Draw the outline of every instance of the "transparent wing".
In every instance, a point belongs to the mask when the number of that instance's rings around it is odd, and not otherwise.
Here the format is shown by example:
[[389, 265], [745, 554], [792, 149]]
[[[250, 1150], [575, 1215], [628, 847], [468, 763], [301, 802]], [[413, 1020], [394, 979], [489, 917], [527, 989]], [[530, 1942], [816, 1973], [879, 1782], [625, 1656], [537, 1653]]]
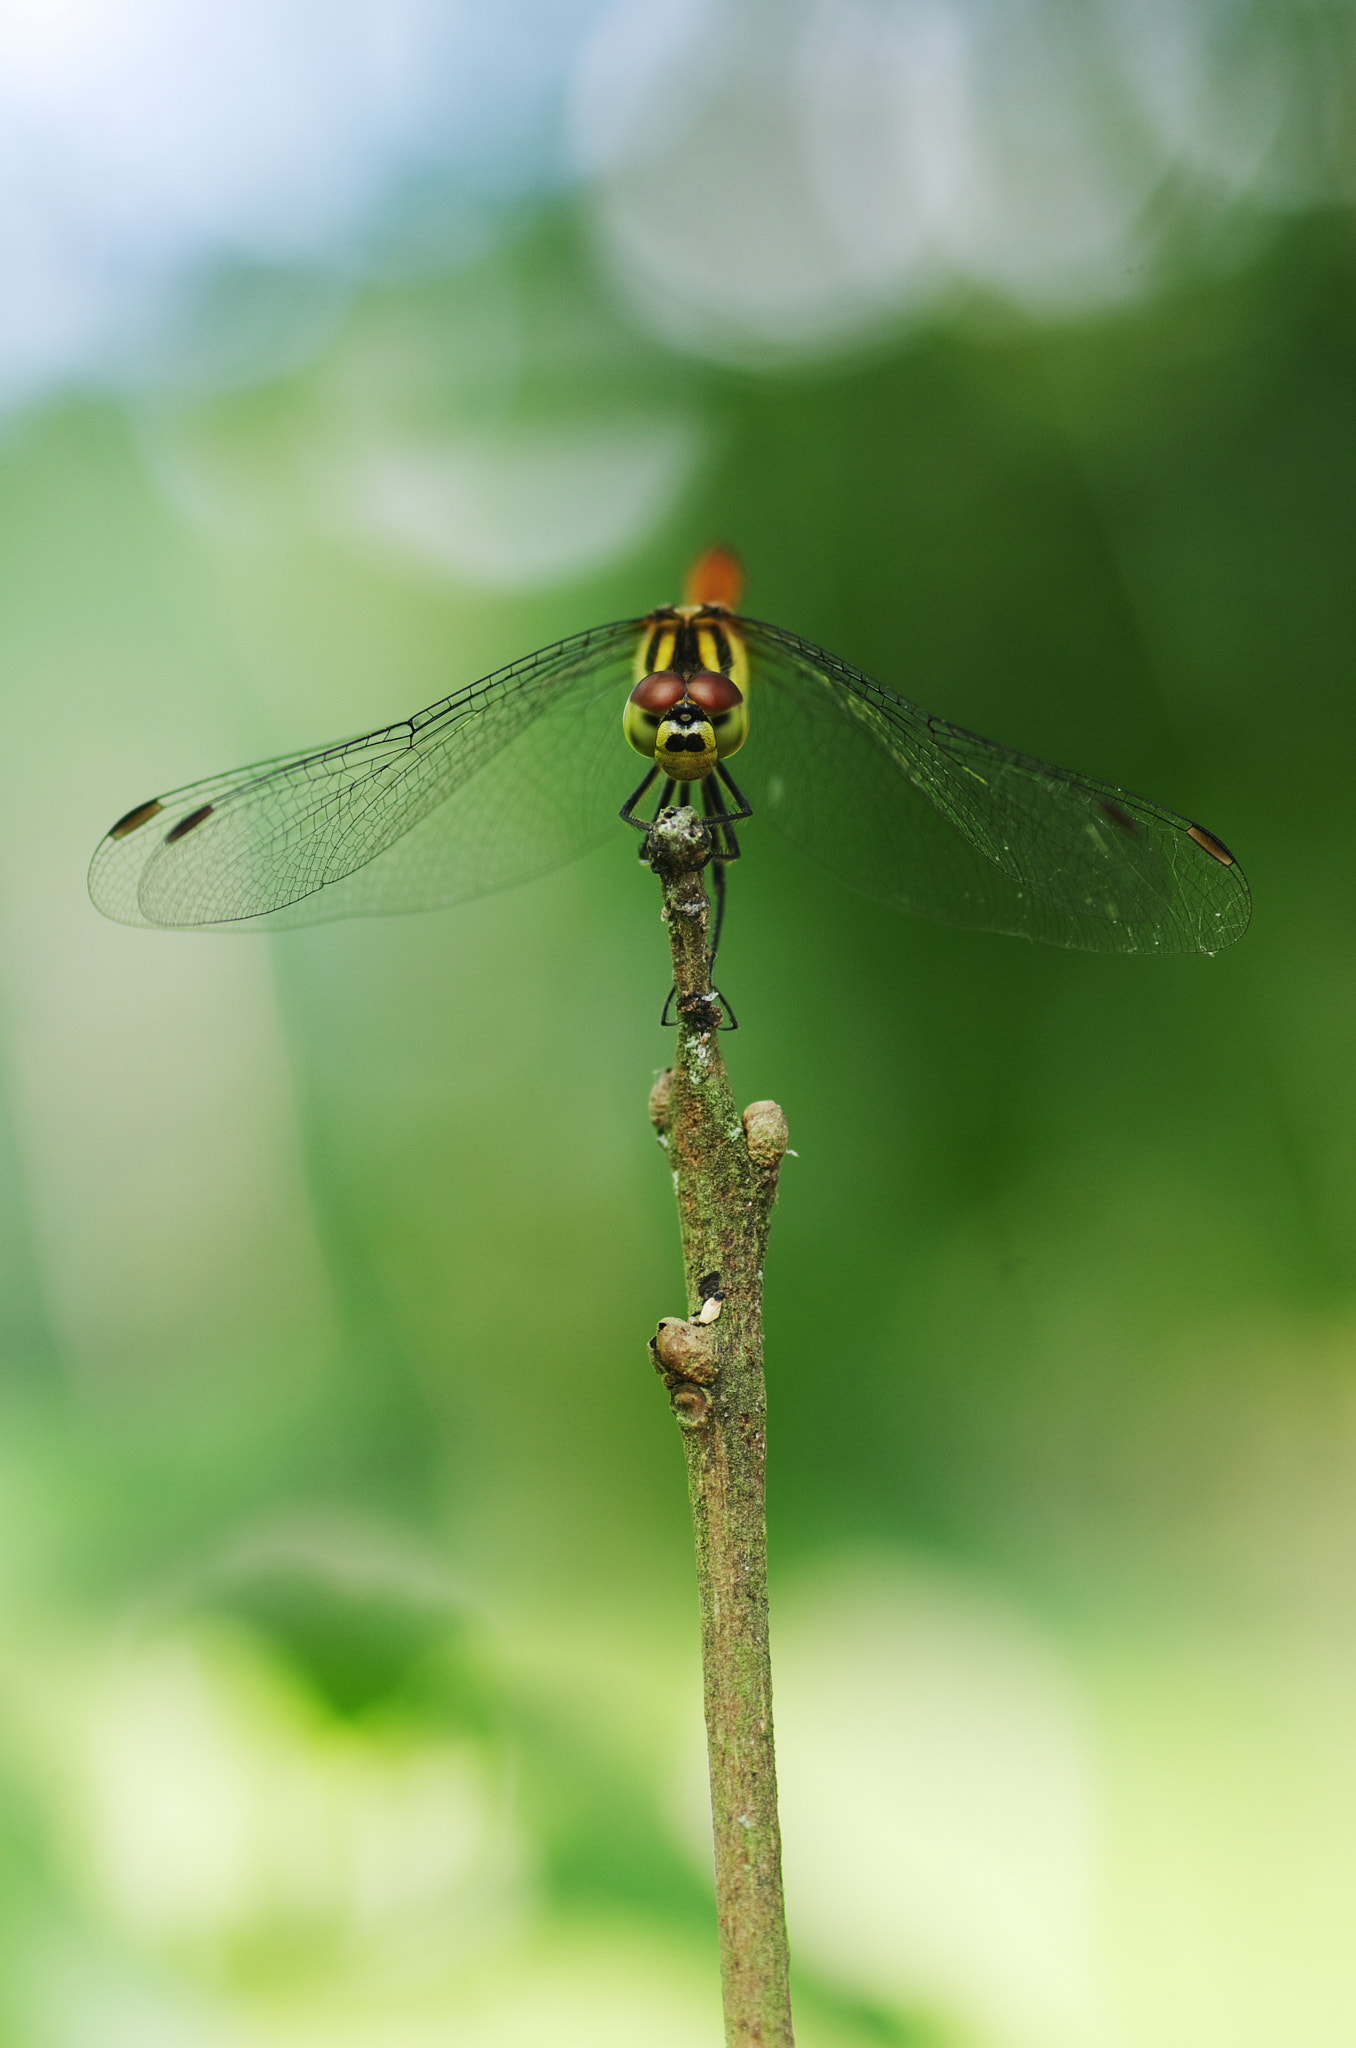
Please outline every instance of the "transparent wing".
[[1221, 843], [1189, 820], [1133, 794], [1000, 746], [930, 715], [828, 652], [774, 626], [741, 619], [750, 652], [751, 724], [749, 740], [733, 766], [754, 807], [853, 888], [934, 921], [1022, 935], [1061, 946], [1115, 953], [1213, 953], [1241, 938], [1250, 919], [1250, 896], [1243, 874]]
[[129, 924], [176, 927], [304, 924], [349, 915], [435, 907], [524, 881], [597, 845], [612, 828], [627, 778], [620, 715], [641, 619], [589, 630], [515, 663], [401, 722], [328, 748], [287, 756], [195, 783], [144, 804], [114, 826], [95, 852], [88, 881], [95, 905], [108, 916]]

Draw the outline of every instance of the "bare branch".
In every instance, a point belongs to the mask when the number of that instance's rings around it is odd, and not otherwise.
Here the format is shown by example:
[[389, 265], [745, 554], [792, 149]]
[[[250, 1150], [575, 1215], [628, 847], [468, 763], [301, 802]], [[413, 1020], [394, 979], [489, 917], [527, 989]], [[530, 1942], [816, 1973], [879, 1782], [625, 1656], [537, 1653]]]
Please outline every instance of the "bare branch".
[[688, 1318], [662, 1321], [650, 1349], [683, 1429], [696, 1549], [727, 2048], [792, 2048], [792, 2033], [771, 1705], [764, 1496], [765, 1402], [762, 1350], [762, 1268], [788, 1126], [776, 1103], [757, 1102], [738, 1115], [719, 1043], [721, 1005], [709, 982], [709, 908], [703, 871], [711, 846], [704, 822], [689, 808], [666, 811], [651, 830], [650, 861], [661, 881], [672, 954], [678, 1033], [675, 1065], [652, 1090], [650, 1112], [674, 1168], [689, 1304]]

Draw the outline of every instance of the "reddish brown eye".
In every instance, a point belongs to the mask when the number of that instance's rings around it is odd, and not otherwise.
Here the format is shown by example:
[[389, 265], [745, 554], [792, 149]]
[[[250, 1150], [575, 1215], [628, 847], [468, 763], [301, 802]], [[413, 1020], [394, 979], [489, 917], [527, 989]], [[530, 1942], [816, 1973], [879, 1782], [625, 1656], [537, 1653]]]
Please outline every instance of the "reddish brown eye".
[[700, 671], [689, 680], [688, 693], [693, 702], [710, 713], [726, 712], [742, 702], [742, 692], [728, 677], [714, 671]]
[[669, 709], [681, 699], [684, 693], [684, 686], [681, 677], [673, 671], [660, 671], [645, 677], [631, 692], [629, 701], [648, 711], [661, 713]]

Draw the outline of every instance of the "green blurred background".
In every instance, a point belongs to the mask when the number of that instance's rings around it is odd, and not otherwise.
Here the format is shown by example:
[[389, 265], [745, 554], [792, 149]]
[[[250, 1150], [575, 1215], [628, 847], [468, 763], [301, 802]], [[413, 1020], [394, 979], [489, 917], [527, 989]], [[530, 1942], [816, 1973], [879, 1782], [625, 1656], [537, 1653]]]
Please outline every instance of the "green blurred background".
[[518, 6], [343, 8], [83, 0], [50, 16], [12, 2], [0, 15], [5, 321], [0, 324], [0, 1027], [0, 2043], [12, 2048], [714, 2048], [720, 2032], [682, 1455], [644, 1341], [683, 1301], [669, 1178], [645, 1116], [667, 967], [654, 887], [623, 840], [536, 884], [444, 914], [236, 938], [119, 930], [89, 907], [83, 869], [107, 822], [155, 788], [394, 718], [563, 633], [674, 599], [693, 551], [728, 536], [750, 564], [749, 609], [826, 644], [949, 718], [1199, 816], [1239, 852], [1256, 897], [1252, 933], [1217, 959], [1095, 959], [897, 919], [750, 828], [721, 963], [743, 1027], [727, 1048], [740, 1098], [777, 1097], [793, 1129], [767, 1275], [774, 1653], [799, 2036], [808, 2048], [1345, 2048], [1356, 2036], [1356, 1074], [1356, 699], [1356, 291], [1349, 9], [929, 4]]

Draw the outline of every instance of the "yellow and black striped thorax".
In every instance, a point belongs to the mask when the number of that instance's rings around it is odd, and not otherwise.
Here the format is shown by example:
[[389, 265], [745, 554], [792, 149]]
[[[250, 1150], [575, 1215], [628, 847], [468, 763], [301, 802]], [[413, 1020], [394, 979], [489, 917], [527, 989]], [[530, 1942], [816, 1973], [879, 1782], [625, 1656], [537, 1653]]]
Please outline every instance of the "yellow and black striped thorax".
[[623, 716], [624, 734], [630, 745], [679, 782], [697, 781], [743, 745], [749, 730], [747, 695], [748, 673], [747, 651], [736, 620], [721, 606], [707, 604], [665, 608], [650, 615], [644, 622], [635, 660], [636, 685], [628, 699]]
[[645, 619], [636, 657], [635, 676], [637, 682], [656, 672], [673, 671], [687, 677], [704, 671], [724, 674], [745, 694], [747, 690], [748, 666], [745, 644], [735, 619], [719, 605], [687, 605], [660, 609]]

